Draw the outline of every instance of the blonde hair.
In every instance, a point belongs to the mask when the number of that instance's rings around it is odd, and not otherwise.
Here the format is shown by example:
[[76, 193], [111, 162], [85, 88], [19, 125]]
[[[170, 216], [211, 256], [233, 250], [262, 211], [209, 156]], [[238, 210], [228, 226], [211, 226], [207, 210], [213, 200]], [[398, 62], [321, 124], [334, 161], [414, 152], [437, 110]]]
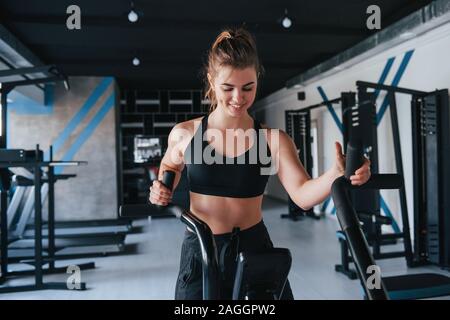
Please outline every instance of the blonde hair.
[[218, 67], [225, 66], [230, 66], [234, 68], [242, 69], [253, 66], [255, 69], [259, 78], [262, 75], [263, 69], [259, 61], [255, 40], [249, 32], [243, 28], [239, 28], [235, 29], [227, 29], [221, 32], [217, 37], [208, 53], [208, 57], [207, 62], [204, 68], [205, 92], [205, 98], [210, 100], [210, 112], [214, 111], [217, 106], [217, 100], [213, 89], [208, 78], [208, 73], [213, 79], [217, 72]]

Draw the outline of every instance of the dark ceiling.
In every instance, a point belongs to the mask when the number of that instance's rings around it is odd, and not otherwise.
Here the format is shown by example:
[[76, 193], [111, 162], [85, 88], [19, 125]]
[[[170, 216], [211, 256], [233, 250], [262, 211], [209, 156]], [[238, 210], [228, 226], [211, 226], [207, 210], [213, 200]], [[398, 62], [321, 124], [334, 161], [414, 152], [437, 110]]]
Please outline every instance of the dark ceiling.
[[[61, 0], [57, 1], [45, 0], [0, 0], [0, 22], [39, 57], [45, 64], [57, 64], [66, 75], [82, 75], [115, 76], [122, 88], [157, 89], [193, 89], [202, 87], [200, 71], [208, 48], [223, 27], [245, 25], [255, 34], [261, 59], [266, 71], [261, 87], [261, 97], [283, 87], [286, 81], [321, 62], [354, 45], [373, 33], [366, 28], [367, 6], [375, 4], [381, 8], [381, 23], [384, 28], [426, 5], [432, 1], [390, 0], [344, 0], [334, 1], [312, 0], [283, 1], [267, 0], [252, 1], [238, 0], [217, 1], [195, 0], [157, 0], [153, 1], [135, 0], [134, 5], [140, 16], [139, 21], [133, 24], [126, 19], [130, 8], [130, 1], [124, 0]], [[74, 3], [81, 8], [81, 30], [68, 30], [66, 26], [66, 8]], [[286, 9], [295, 22], [289, 30], [282, 28], [279, 21]], [[134, 55], [142, 62], [137, 68], [132, 65]]]

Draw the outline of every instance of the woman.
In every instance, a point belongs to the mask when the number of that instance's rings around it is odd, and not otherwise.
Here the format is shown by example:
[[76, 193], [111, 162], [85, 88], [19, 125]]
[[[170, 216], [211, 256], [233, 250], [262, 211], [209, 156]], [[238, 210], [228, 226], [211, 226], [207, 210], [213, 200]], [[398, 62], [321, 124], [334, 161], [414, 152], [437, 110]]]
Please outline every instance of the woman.
[[[218, 36], [209, 52], [206, 68], [206, 97], [211, 101], [210, 115], [177, 124], [170, 132], [167, 151], [161, 162], [159, 181], [166, 170], [176, 171], [174, 187], [178, 184], [182, 170], [187, 166], [191, 212], [209, 225], [215, 237], [223, 274], [222, 297], [231, 299], [236, 253], [240, 251], [256, 251], [274, 247], [263, 222], [261, 208], [264, 189], [270, 173], [276, 173], [292, 200], [304, 210], [322, 202], [329, 196], [332, 182], [344, 172], [344, 160], [341, 145], [336, 141], [336, 160], [334, 165], [320, 177], [311, 179], [299, 160], [294, 143], [286, 133], [277, 129], [264, 128], [247, 113], [254, 102], [261, 70], [255, 43], [251, 35], [245, 29], [225, 30]], [[200, 248], [195, 234], [186, 229], [181, 255], [180, 270], [176, 286], [175, 299], [202, 299], [202, 278]], [[171, 200], [172, 192], [155, 180], [150, 190], [149, 201], [154, 204], [167, 205]], [[352, 183], [358, 185], [365, 183], [370, 177], [369, 162], [367, 159], [351, 178]], [[293, 299], [291, 288], [287, 281], [282, 298]], [[257, 159], [250, 159], [256, 149], [258, 154]], [[270, 163], [264, 160], [269, 157]]]

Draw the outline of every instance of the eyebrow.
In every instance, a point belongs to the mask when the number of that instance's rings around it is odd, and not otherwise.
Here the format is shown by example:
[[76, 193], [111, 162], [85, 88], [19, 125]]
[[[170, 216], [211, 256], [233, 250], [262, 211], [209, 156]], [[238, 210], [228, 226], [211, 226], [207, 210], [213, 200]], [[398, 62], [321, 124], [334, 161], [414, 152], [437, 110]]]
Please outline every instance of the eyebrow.
[[[226, 83], [222, 83], [222, 85], [233, 87], [234, 87], [234, 85]], [[250, 82], [246, 84], [243, 85], [243, 87], [247, 86], [251, 84], [254, 84], [253, 80], [252, 82]]]

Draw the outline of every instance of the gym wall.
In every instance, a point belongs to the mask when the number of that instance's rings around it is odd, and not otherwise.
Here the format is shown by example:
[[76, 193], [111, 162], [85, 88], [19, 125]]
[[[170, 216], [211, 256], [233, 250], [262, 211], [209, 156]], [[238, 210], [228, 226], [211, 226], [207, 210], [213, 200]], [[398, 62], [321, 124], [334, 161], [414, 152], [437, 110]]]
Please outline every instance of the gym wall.
[[[290, 109], [296, 109], [340, 97], [340, 93], [344, 91], [356, 91], [356, 81], [360, 80], [426, 91], [432, 91], [436, 89], [445, 89], [450, 87], [450, 65], [448, 61], [448, 53], [450, 49], [450, 22], [439, 27], [384, 51], [360, 62], [355, 63], [351, 66], [335, 67], [333, 74], [306, 84], [302, 88], [282, 89], [260, 101], [253, 107], [254, 115], [270, 127], [284, 129], [285, 124], [284, 111]], [[400, 135], [406, 186], [409, 217], [411, 226], [413, 221], [413, 196], [411, 115], [410, 106], [410, 95], [396, 94]], [[312, 111], [312, 120], [316, 119], [318, 124], [318, 159], [314, 159], [315, 164], [319, 160], [319, 168], [329, 169], [334, 161], [334, 141], [342, 141], [342, 135], [328, 108], [324, 107]], [[396, 172], [393, 151], [393, 141], [390, 124], [390, 116], [388, 110], [384, 114], [378, 128], [379, 168], [382, 173]], [[382, 195], [396, 221], [401, 225], [400, 209], [397, 191], [382, 191]], [[287, 195], [277, 177], [270, 178], [266, 194], [281, 199], [287, 199]], [[377, 100], [377, 111], [378, 115], [386, 94], [381, 92]], [[297, 91], [304, 91], [306, 95], [306, 101], [297, 101]], [[334, 214], [334, 206], [331, 200], [326, 207], [326, 213]], [[341, 117], [340, 105], [334, 105], [336, 114]], [[380, 81], [384, 72], [386, 76], [385, 81]]]
[[[57, 182], [55, 186], [55, 213], [57, 221], [74, 220], [108, 219], [117, 218], [116, 121], [115, 110], [118, 106], [118, 88], [113, 78], [83, 77], [69, 77], [70, 90], [66, 91], [62, 83], [46, 88], [47, 92], [45, 105], [41, 105], [28, 100], [17, 93], [9, 94], [10, 101], [8, 111], [8, 148], [34, 149], [38, 143], [48, 159], [49, 146], [53, 145], [54, 153], [53, 160], [74, 160], [87, 161], [88, 165], [73, 167], [66, 167], [58, 173], [73, 173], [78, 176], [66, 181], [62, 180]], [[47, 202], [45, 202], [44, 213], [47, 213]]]

